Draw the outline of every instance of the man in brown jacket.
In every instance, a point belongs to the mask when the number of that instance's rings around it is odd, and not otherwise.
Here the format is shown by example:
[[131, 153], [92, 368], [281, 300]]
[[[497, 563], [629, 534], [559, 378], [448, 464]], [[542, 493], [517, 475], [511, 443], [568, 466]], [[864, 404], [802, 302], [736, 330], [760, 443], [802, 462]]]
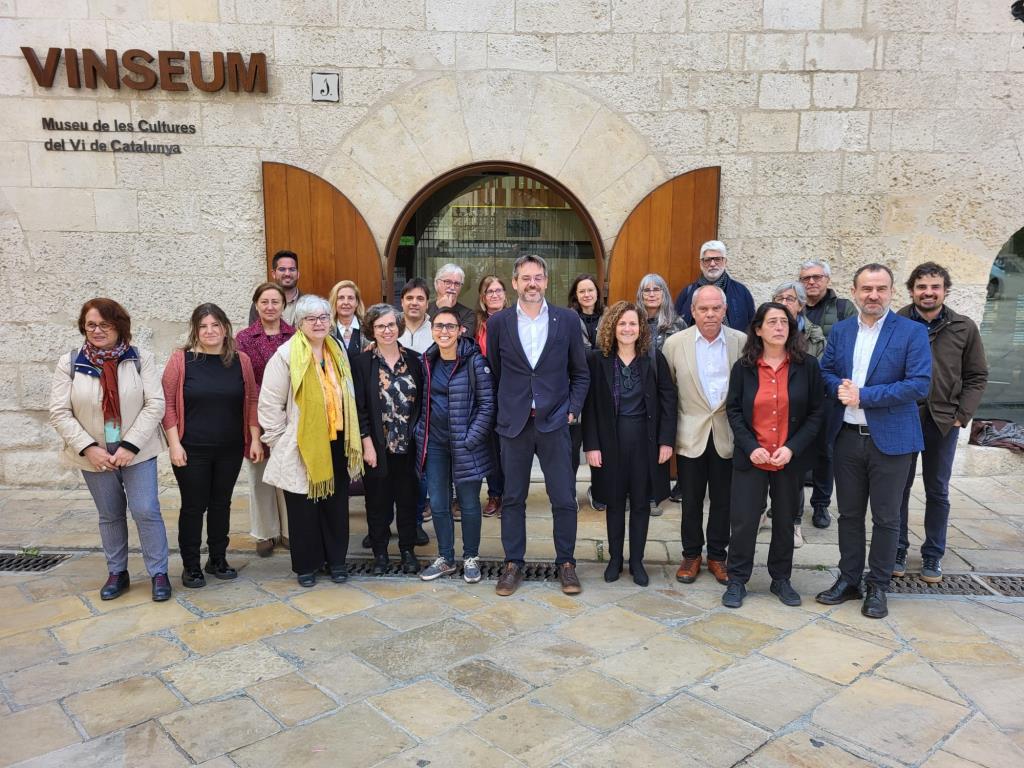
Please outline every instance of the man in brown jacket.
[[[948, 270], [934, 262], [925, 262], [914, 268], [906, 283], [913, 302], [898, 313], [925, 325], [928, 330], [932, 356], [932, 380], [928, 398], [919, 404], [925, 447], [922, 457], [922, 475], [926, 496], [925, 519], [925, 539], [921, 549], [922, 559], [921, 579], [929, 583], [938, 583], [942, 580], [941, 562], [945, 549], [949, 509], [948, 486], [960, 428], [966, 428], [980, 402], [987, 383], [988, 367], [978, 327], [971, 319], [956, 312], [943, 303], [952, 284]], [[900, 539], [893, 576], [905, 574], [909, 546], [908, 529], [908, 501], [915, 474], [917, 459], [915, 455], [907, 480], [902, 504]]]

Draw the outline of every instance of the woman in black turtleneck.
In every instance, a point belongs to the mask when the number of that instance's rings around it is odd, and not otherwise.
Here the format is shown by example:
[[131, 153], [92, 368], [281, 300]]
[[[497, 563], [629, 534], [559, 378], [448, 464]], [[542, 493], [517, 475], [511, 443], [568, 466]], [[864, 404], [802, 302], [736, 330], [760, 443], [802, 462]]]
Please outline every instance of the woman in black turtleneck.
[[[579, 313], [585, 346], [588, 350], [596, 346], [599, 322], [604, 311], [604, 305], [596, 276], [589, 274], [580, 274], [573, 281], [568, 292], [568, 306]], [[572, 443], [572, 462], [574, 477], [578, 469], [581, 459], [582, 437], [582, 428], [579, 422], [569, 426]], [[604, 511], [607, 507], [599, 500], [595, 500], [592, 494], [592, 489], [588, 487], [588, 498], [592, 507], [597, 511]]]

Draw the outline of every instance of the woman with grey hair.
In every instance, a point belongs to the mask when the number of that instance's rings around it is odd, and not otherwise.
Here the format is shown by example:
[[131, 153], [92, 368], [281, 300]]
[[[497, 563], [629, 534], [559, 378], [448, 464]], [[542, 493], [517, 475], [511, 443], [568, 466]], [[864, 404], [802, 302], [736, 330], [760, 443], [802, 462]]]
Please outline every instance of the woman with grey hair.
[[772, 294], [772, 301], [784, 305], [797, 322], [799, 331], [804, 335], [807, 346], [807, 351], [820, 361], [825, 349], [826, 338], [821, 328], [806, 318], [805, 311], [807, 300], [806, 292], [801, 282], [794, 280], [790, 280], [777, 285]]
[[413, 430], [419, 415], [423, 389], [423, 373], [419, 354], [402, 346], [398, 341], [405, 328], [403, 314], [388, 304], [375, 304], [365, 313], [363, 330], [372, 345], [352, 361], [364, 463], [366, 467], [365, 494], [368, 532], [374, 557], [373, 575], [383, 576], [389, 571], [388, 546], [390, 521], [394, 516], [397, 520], [402, 573], [417, 573], [420, 569], [414, 551], [417, 533], [417, 506], [419, 487], [415, 466], [415, 451]]
[[640, 280], [636, 296], [637, 305], [643, 307], [646, 313], [653, 343], [651, 351], [661, 351], [665, 341], [673, 334], [686, 328], [686, 321], [677, 314], [673, 305], [666, 281], [659, 274], [649, 273]]

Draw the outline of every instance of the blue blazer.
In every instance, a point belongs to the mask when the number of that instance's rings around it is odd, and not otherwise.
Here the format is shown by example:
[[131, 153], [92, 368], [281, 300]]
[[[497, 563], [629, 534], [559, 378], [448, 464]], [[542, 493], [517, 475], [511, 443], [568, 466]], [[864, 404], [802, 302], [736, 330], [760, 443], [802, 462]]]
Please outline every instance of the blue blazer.
[[531, 367], [519, 337], [516, 305], [500, 311], [487, 320], [487, 355], [497, 390], [497, 414], [496, 433], [511, 439], [521, 433], [530, 416], [531, 402], [536, 401], [535, 425], [538, 432], [552, 432], [567, 425], [569, 412], [579, 419], [587, 393], [590, 379], [579, 316], [574, 310], [554, 306], [548, 303], [549, 322], [547, 339], [535, 369]]
[[[924, 447], [917, 401], [926, 399], [929, 394], [932, 362], [928, 334], [924, 325], [891, 312], [887, 314], [869, 364], [865, 385], [860, 390], [860, 403], [865, 412], [868, 428], [876, 446], [883, 454], [896, 455], [921, 451]], [[834, 441], [842, 425], [845, 406], [838, 400], [837, 392], [842, 379], [852, 379], [853, 353], [858, 330], [858, 315], [834, 324], [828, 339], [821, 365], [826, 394], [831, 401], [828, 440]]]

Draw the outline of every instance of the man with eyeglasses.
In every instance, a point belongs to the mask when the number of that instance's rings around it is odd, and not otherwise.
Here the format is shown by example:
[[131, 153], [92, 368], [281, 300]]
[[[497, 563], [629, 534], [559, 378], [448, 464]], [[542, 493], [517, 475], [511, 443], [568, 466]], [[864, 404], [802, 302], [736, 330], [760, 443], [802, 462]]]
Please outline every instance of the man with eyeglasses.
[[[289, 250], [280, 250], [272, 257], [272, 270], [271, 279], [284, 289], [286, 300], [286, 305], [282, 313], [282, 317], [288, 324], [293, 325], [296, 301], [303, 295], [297, 285], [299, 275], [297, 254]], [[248, 321], [250, 326], [258, 320], [258, 313], [254, 302], [251, 306]]]
[[474, 311], [458, 301], [465, 279], [465, 271], [457, 265], [452, 263], [447, 263], [440, 267], [436, 273], [434, 283], [436, 298], [427, 306], [427, 313], [428, 317], [434, 317], [439, 307], [445, 307], [455, 309], [458, 313], [462, 326], [461, 333], [470, 338], [475, 338], [476, 321]]
[[713, 285], [724, 292], [727, 302], [727, 311], [724, 323], [729, 327], [745, 333], [755, 312], [755, 307], [752, 295], [745, 285], [731, 277], [727, 271], [728, 257], [727, 248], [723, 242], [716, 240], [706, 242], [701, 246], [699, 260], [701, 274], [697, 280], [682, 290], [675, 300], [675, 308], [678, 315], [684, 318], [688, 327], [694, 324], [692, 310], [692, 297], [698, 288], [708, 285]]

